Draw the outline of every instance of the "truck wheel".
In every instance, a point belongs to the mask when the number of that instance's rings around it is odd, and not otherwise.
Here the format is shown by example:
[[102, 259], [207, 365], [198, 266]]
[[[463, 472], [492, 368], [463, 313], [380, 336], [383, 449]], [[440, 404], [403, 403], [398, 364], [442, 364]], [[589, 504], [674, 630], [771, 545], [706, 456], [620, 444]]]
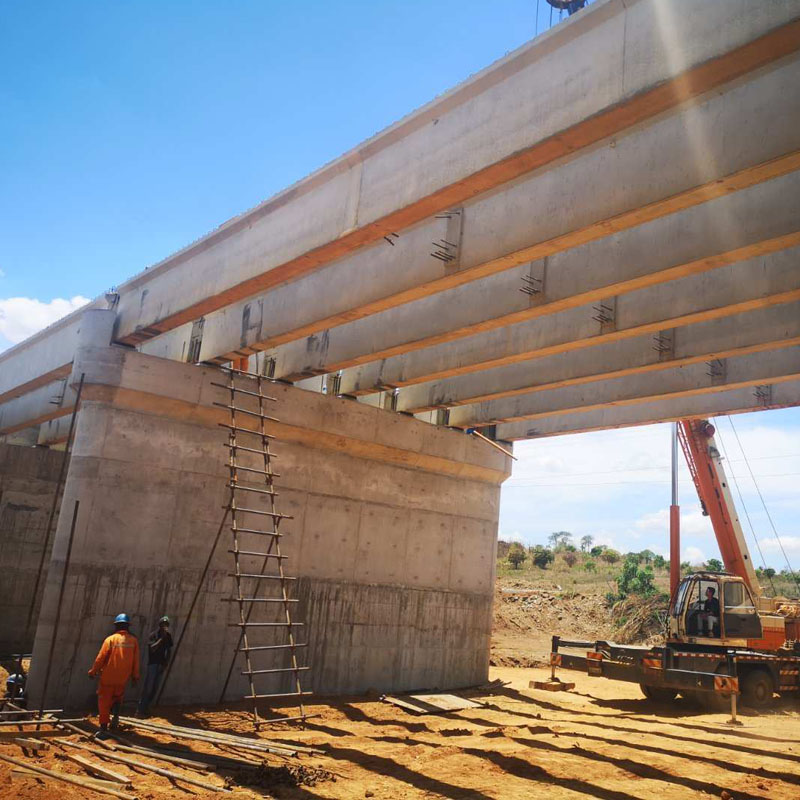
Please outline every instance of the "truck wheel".
[[669, 688], [657, 687], [645, 684], [640, 684], [640, 687], [645, 697], [650, 700], [659, 703], [670, 703], [677, 697], [677, 691]]
[[770, 705], [772, 702], [774, 690], [774, 683], [772, 677], [768, 671], [761, 669], [756, 669], [749, 672], [744, 678], [742, 682], [742, 699], [744, 704], [753, 708], [764, 708]]

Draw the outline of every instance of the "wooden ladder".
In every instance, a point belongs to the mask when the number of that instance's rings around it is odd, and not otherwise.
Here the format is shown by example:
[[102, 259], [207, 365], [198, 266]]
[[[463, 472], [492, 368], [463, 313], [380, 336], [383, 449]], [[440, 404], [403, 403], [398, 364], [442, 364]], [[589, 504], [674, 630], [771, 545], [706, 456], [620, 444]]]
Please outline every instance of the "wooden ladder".
[[[253, 701], [253, 723], [256, 728], [276, 722], [303, 721], [308, 718], [302, 698], [313, 693], [302, 689], [301, 673], [310, 669], [298, 663], [298, 650], [308, 645], [297, 641], [296, 629], [305, 625], [292, 619], [292, 609], [299, 601], [291, 596], [290, 587], [298, 578], [286, 576], [284, 563], [288, 557], [281, 552], [280, 522], [293, 518], [278, 512], [274, 479], [280, 476], [271, 469], [274, 456], [269, 447], [276, 437], [267, 431], [267, 423], [278, 421], [266, 413], [267, 404], [277, 399], [264, 393], [265, 377], [238, 369], [222, 368], [229, 378], [227, 384], [213, 384], [229, 391], [229, 403], [214, 403], [229, 412], [229, 423], [218, 423], [228, 430], [229, 506], [233, 562], [234, 596], [225, 599], [238, 605], [238, 621], [230, 624], [241, 629], [236, 652], [244, 654], [245, 668], [241, 673], [248, 676], [250, 692], [245, 698]], [[298, 714], [289, 716], [259, 716], [259, 701], [276, 701], [297, 697]], [[288, 673], [292, 675], [292, 690], [267, 693], [259, 692], [256, 685], [260, 680], [285, 678]], [[280, 665], [257, 669], [254, 664], [261, 654], [288, 655], [288, 666], [284, 658]], [[261, 609], [256, 621], [250, 620], [256, 608]]]

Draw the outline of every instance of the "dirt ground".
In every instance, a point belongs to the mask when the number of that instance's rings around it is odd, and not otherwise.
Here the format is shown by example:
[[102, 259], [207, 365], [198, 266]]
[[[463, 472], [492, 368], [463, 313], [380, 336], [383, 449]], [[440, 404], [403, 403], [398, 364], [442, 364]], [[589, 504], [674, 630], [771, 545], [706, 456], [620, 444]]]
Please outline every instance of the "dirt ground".
[[[547, 669], [500, 665], [491, 668], [491, 676], [509, 684], [492, 694], [469, 693], [483, 707], [445, 714], [417, 716], [371, 696], [318, 701], [309, 708], [318, 715], [306, 729], [264, 732], [262, 738], [318, 747], [325, 755], [290, 758], [268, 756], [263, 770], [225, 771], [200, 777], [222, 787], [227, 780], [233, 792], [210, 792], [109, 762], [104, 765], [132, 778], [135, 797], [150, 800], [275, 797], [290, 800], [322, 800], [456, 798], [467, 800], [519, 800], [531, 798], [598, 798], [616, 800], [727, 797], [738, 799], [796, 800], [800, 795], [800, 702], [783, 700], [769, 713], [743, 713], [741, 728], [727, 725], [728, 714], [705, 712], [680, 699], [668, 707], [655, 707], [642, 697], [638, 686], [604, 681], [576, 673], [563, 673], [562, 678], [577, 681], [574, 691], [555, 693], [527, 688], [530, 680], [547, 678]], [[598, 597], [561, 597], [556, 590], [530, 595], [504, 592], [496, 609], [497, 633], [492, 660], [519, 664], [538, 662], [548, 652], [550, 635], [557, 630], [572, 637], [589, 635], [583, 626], [610, 624]], [[11, 774], [11, 765], [0, 762], [0, 800], [71, 800], [102, 795], [75, 787]], [[153, 720], [251, 735], [247, 715], [241, 710], [173, 708]], [[0, 753], [76, 775], [83, 774], [54, 743], [41, 758], [27, 758], [16, 744], [1, 743]], [[198, 753], [214, 751], [209, 745], [171, 741], [168, 746]], [[142, 745], [169, 741], [129, 733], [128, 738]], [[145, 758], [151, 764], [189, 775], [198, 774]]]

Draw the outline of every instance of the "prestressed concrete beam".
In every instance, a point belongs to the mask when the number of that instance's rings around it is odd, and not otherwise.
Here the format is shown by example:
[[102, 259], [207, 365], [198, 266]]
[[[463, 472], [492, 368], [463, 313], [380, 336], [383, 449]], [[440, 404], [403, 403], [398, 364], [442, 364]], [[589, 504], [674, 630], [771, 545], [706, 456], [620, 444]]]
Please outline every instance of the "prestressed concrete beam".
[[669, 23], [676, 36], [667, 46], [658, 36], [664, 32], [664, 4], [650, 0], [608, 0], [513, 53], [474, 78], [313, 175], [120, 287], [118, 341], [135, 344], [284, 282], [304, 276], [361, 247], [416, 224], [437, 213], [666, 112], [690, 100], [797, 51], [800, 46], [798, 11], [790, 2], [774, 2], [756, 12], [748, 0], [712, 0], [687, 6]]
[[107, 345], [110, 341], [115, 315], [111, 310], [99, 308], [93, 303], [76, 311], [54, 324], [40, 331], [14, 347], [0, 354], [0, 403], [33, 392], [54, 382], [69, 377], [76, 348], [84, 344]]
[[[800, 80], [800, 61], [794, 60], [702, 99], [698, 103], [628, 132], [603, 146], [592, 148], [464, 204], [455, 261], [447, 265], [431, 256], [434, 241], [448, 238], [449, 219], [430, 218], [401, 232], [400, 237], [361, 249], [304, 278], [205, 315], [200, 360], [225, 361], [345, 325], [359, 335], [349, 323], [479, 279], [630, 226], [741, 189], [800, 165], [800, 157], [781, 157], [797, 148], [796, 128], [800, 121], [800, 99], [794, 89]], [[186, 361], [192, 325], [185, 325], [141, 345], [142, 352]], [[301, 352], [317, 353], [331, 335], [298, 343]], [[770, 120], [770, 136], [761, 135], [763, 120]], [[414, 320], [404, 321], [402, 330], [415, 331]], [[724, 140], [718, 136], [720, 128], [728, 132]], [[373, 326], [381, 330], [385, 315]], [[363, 340], [371, 341], [370, 325]], [[781, 114], [775, 114], [779, 98]]]
[[625, 406], [667, 398], [671, 399], [718, 392], [723, 387], [732, 389], [761, 384], [771, 384], [800, 378], [800, 345], [771, 351], [738, 356], [675, 368], [648, 375], [634, 375], [597, 382], [590, 385], [570, 386], [461, 407], [451, 411], [449, 425], [456, 427], [481, 427], [503, 422], [512, 422], [593, 410], [607, 406]]
[[[329, 331], [325, 335], [291, 343], [276, 350], [275, 376], [295, 380], [308, 375], [330, 372], [392, 357], [573, 308], [608, 297], [673, 280], [800, 244], [800, 173], [795, 172], [710, 202], [606, 237], [483, 280]], [[537, 295], [531, 297], [519, 290], [525, 287], [525, 275], [536, 281]]]
[[53, 447], [67, 443], [73, 408], [69, 408], [64, 415], [43, 422], [38, 428], [38, 435], [36, 443], [40, 446]]
[[787, 382], [720, 391], [716, 393], [659, 400], [634, 406], [616, 407], [612, 406], [594, 410], [498, 425], [496, 431], [496, 439], [506, 441], [537, 438], [573, 433], [674, 421], [682, 419], [724, 415], [796, 406], [800, 405], [800, 381], [793, 380]]
[[50, 420], [69, 412], [74, 404], [74, 389], [68, 385], [69, 377], [64, 378], [37, 388], [27, 394], [12, 398], [0, 405], [0, 434], [9, 434]]
[[[417, 413], [434, 409], [461, 406], [525, 394], [530, 392], [589, 383], [635, 374], [650, 373], [681, 366], [756, 352], [762, 352], [800, 343], [800, 301], [663, 331], [661, 335], [649, 335], [603, 344], [566, 354], [559, 354], [435, 382], [405, 387], [399, 391], [396, 406], [397, 411]], [[454, 424], [460, 424], [457, 412], [451, 411], [450, 417]]]
[[800, 249], [796, 247], [721, 268], [609, 299], [613, 306], [613, 323], [599, 321], [596, 303], [568, 310], [544, 319], [537, 319], [363, 366], [343, 373], [339, 389], [342, 394], [368, 394], [390, 387], [400, 387], [467, 374], [609, 342], [613, 342], [776, 305], [800, 299], [800, 273], [797, 268]]

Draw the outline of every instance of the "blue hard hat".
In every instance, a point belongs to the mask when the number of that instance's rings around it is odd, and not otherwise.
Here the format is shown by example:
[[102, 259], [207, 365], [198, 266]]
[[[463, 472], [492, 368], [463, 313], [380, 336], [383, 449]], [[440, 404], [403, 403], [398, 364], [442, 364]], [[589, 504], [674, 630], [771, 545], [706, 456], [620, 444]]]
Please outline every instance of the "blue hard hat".
[[120, 613], [115, 617], [114, 624], [119, 624], [123, 623], [128, 624], [130, 623], [130, 619], [126, 613]]

